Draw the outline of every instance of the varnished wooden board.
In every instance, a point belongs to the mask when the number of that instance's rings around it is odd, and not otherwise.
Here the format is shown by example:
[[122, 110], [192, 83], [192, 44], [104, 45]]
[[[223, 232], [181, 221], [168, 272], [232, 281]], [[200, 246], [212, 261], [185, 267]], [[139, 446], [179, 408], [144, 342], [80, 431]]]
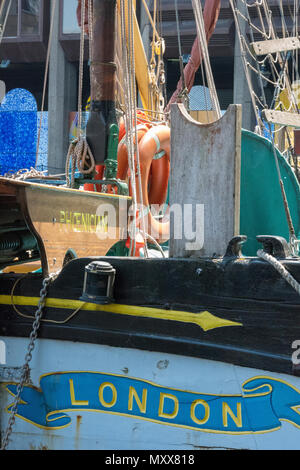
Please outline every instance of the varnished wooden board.
[[127, 237], [127, 220], [128, 206], [131, 200], [129, 197], [84, 191], [39, 184], [0, 179], [0, 193], [14, 195], [20, 206], [22, 214], [28, 228], [37, 239], [41, 255], [43, 273], [55, 272], [61, 269], [66, 253], [72, 253], [75, 257], [92, 256], [103, 256], [119, 240]]

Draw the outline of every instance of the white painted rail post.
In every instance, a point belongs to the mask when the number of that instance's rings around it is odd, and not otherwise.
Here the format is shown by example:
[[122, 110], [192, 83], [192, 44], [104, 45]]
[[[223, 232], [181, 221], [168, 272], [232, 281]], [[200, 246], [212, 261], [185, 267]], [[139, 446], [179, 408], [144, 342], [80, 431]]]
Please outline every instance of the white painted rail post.
[[239, 234], [240, 216], [240, 184], [241, 152], [241, 105], [231, 105], [221, 119], [209, 124], [201, 124], [190, 117], [182, 104], [173, 104], [171, 108], [171, 164], [170, 187], [170, 257], [184, 257], [199, 256], [203, 257], [224, 256], [228, 242], [234, 236]]
[[2, 340], [0, 340], [0, 366], [6, 364], [6, 345], [4, 341]]

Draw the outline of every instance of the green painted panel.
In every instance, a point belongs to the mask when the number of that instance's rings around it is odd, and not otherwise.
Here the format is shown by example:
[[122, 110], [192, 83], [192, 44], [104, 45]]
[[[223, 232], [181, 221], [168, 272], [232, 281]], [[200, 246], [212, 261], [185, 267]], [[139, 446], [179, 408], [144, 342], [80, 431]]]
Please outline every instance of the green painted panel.
[[[271, 142], [265, 138], [246, 130], [242, 130], [241, 165], [241, 205], [240, 234], [247, 235], [248, 239], [246, 243], [243, 247], [243, 254], [250, 256], [255, 256], [257, 251], [261, 246], [256, 240], [256, 235], [277, 235], [282, 236], [289, 240], [289, 232], [279, 182], [274, 155]], [[277, 151], [281, 175], [284, 185], [295, 230], [297, 238], [300, 238], [300, 188], [294, 173], [291, 167], [286, 161], [279, 151]]]

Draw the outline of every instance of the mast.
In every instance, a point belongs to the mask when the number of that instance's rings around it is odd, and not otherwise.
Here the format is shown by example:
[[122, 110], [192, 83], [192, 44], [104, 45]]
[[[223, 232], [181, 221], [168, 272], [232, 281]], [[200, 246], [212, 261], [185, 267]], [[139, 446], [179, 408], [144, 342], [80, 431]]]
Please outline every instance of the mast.
[[118, 130], [115, 107], [115, 91], [116, 75], [115, 52], [115, 29], [116, 7], [116, 0], [93, 0], [93, 13], [91, 37], [92, 42], [91, 53], [90, 73], [91, 91], [91, 112], [89, 120], [87, 124], [86, 137], [95, 159], [96, 165], [105, 164], [106, 168], [105, 176], [108, 178], [115, 178], [117, 167], [117, 156]]

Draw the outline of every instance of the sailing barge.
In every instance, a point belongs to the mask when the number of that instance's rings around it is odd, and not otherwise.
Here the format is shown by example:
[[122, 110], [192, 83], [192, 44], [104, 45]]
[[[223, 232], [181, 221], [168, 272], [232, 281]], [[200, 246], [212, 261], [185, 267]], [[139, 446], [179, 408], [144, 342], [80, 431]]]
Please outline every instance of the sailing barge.
[[[171, 112], [171, 147], [172, 155], [170, 200], [180, 205], [194, 200], [195, 192], [202, 192], [198, 198], [211, 220], [204, 232], [204, 245], [197, 242], [189, 252], [185, 240], [170, 239], [170, 257], [152, 258], [109, 256], [82, 254], [68, 262], [54, 254], [50, 236], [54, 231], [60, 244], [57, 250], [65, 256], [71, 237], [70, 226], [80, 232], [85, 223], [80, 215], [68, 225], [66, 213], [79, 212], [79, 190], [55, 188], [44, 185], [0, 180], [1, 206], [14, 218], [6, 224], [7, 258], [1, 255], [2, 266], [23, 261], [25, 255], [34, 259], [38, 251], [42, 258], [42, 272], [23, 274], [11, 272], [0, 274], [0, 331], [6, 362], [0, 369], [2, 382], [0, 390], [2, 447], [12, 449], [197, 449], [205, 448], [252, 449], [298, 449], [300, 428], [299, 329], [297, 319], [300, 309], [300, 260], [283, 236], [257, 234], [257, 243], [262, 246], [258, 256], [246, 257], [242, 253], [248, 237], [239, 234], [240, 200], [240, 158], [241, 130], [239, 106], [232, 106], [222, 118], [208, 125], [201, 125], [188, 117], [182, 105], [174, 105]], [[207, 185], [190, 185], [181, 201], [180, 185], [195, 172], [194, 166], [185, 176], [179, 163], [183, 150], [177, 144], [184, 134], [186, 156], [202, 150], [198, 165], [206, 164], [205, 156], [209, 155], [211, 168], [205, 176], [210, 184], [222, 143], [226, 142], [219, 171], [228, 168], [229, 197], [206, 195]], [[113, 101], [95, 99], [92, 92], [92, 130], [98, 118], [107, 123], [101, 135], [90, 133], [90, 141], [100, 148], [102, 157], [107, 155], [107, 143], [113, 123]], [[123, 199], [126, 214], [130, 200], [127, 196], [86, 193], [83, 197], [86, 213], [95, 214], [95, 200], [115, 203], [118, 211]], [[104, 18], [113, 18], [116, 2], [109, 0], [94, 0], [94, 31]], [[60, 203], [60, 218], [43, 209], [43, 200], [52, 198], [54, 211]], [[218, 220], [225, 214], [222, 234], [218, 231]], [[100, 225], [108, 233], [112, 226], [101, 219]], [[82, 243], [75, 235], [72, 243]], [[99, 250], [108, 248], [99, 242]], [[51, 277], [60, 266], [59, 275]], [[219, 237], [205, 235], [217, 232]]]

